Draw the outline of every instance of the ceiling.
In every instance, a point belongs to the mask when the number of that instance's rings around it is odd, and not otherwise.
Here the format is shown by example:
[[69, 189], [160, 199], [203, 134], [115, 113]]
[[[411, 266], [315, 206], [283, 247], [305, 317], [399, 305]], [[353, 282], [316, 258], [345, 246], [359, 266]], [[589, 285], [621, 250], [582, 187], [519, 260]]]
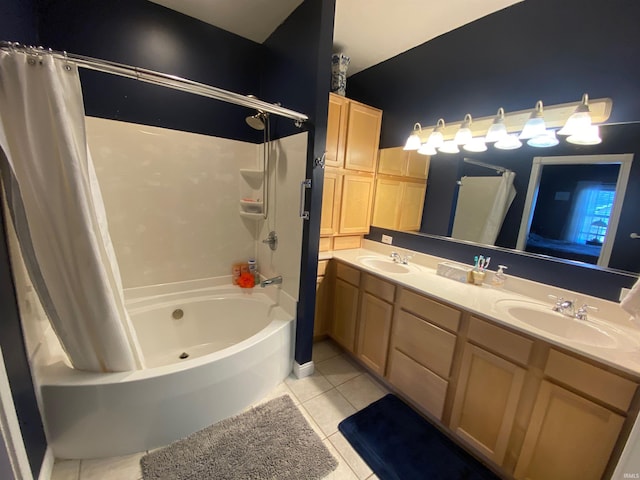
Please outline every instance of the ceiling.
[[[523, 0], [336, 0], [336, 12], [334, 32], [334, 50], [350, 56], [349, 75], [359, 72], [454, 29]], [[151, 1], [259, 43], [263, 43], [276, 28], [301, 4], [303, 0], [151, 0]]]

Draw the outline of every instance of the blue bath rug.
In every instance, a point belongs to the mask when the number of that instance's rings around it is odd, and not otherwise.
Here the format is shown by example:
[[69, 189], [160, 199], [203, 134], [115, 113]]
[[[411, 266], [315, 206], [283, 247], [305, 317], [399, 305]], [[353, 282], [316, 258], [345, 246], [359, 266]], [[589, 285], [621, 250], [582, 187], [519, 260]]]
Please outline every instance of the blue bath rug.
[[381, 480], [498, 480], [497, 476], [459, 447], [412, 409], [391, 393], [339, 423], [339, 429], [352, 446]]

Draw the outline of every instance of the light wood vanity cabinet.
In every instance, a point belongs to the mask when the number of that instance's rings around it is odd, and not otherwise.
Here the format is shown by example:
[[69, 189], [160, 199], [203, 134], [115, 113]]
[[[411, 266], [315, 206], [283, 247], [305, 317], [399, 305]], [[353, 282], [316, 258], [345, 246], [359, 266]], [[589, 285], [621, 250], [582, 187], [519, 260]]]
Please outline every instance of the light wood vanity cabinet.
[[386, 369], [387, 357], [393, 312], [393, 305], [395, 294], [395, 285], [368, 274], [363, 274], [363, 289], [360, 303], [356, 355], [361, 361], [379, 375], [384, 375]]
[[393, 389], [474, 452], [501, 469], [505, 477], [530, 480], [599, 479], [611, 474], [618, 454], [635, 419], [640, 402], [637, 390], [638, 379], [564, 351], [543, 341], [501, 326], [487, 319], [480, 318], [422, 294], [336, 261], [336, 276], [332, 336]]
[[369, 232], [373, 202], [375, 172], [377, 160], [382, 114], [380, 110], [334, 94], [329, 94], [329, 111], [326, 142], [325, 173], [321, 219], [321, 250], [326, 250], [359, 247], [362, 235]]

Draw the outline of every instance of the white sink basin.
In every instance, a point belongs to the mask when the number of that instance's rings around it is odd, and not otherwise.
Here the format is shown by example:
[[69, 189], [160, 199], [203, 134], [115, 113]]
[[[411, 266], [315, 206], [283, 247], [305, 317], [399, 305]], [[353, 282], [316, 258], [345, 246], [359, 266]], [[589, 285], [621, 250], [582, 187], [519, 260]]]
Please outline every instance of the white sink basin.
[[364, 266], [376, 270], [387, 273], [398, 274], [410, 273], [413, 269], [410, 265], [401, 264], [393, 262], [392, 260], [378, 257], [362, 257], [358, 258], [358, 262]]
[[612, 327], [606, 326], [592, 320], [580, 320], [565, 316], [552, 310], [551, 306], [534, 302], [511, 300], [498, 300], [495, 307], [506, 313], [514, 319], [524, 323], [534, 328], [556, 337], [584, 345], [605, 348], [617, 348], [621, 342], [625, 343], [624, 333]]

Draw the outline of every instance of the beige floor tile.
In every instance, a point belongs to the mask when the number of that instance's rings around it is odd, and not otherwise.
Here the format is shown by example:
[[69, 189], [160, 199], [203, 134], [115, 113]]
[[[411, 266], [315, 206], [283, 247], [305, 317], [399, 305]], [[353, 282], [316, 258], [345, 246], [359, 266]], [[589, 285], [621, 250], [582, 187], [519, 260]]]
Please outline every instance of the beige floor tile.
[[142, 476], [140, 466], [140, 460], [144, 452], [125, 456], [99, 459], [82, 460], [80, 468], [80, 480], [139, 480]]
[[78, 480], [79, 478], [80, 460], [56, 460], [53, 467], [51, 478], [51, 480]]
[[358, 480], [358, 478], [328, 439], [325, 439], [323, 442], [332, 455], [338, 460], [338, 465], [336, 469], [325, 477], [324, 476], [324, 480]]
[[315, 364], [324, 361], [342, 354], [343, 352], [341, 348], [333, 341], [328, 339], [313, 343], [312, 358]]
[[319, 372], [315, 372], [313, 375], [299, 379], [292, 375], [289, 376], [285, 381], [286, 386], [290, 389], [298, 400], [302, 403], [333, 388], [332, 384]]
[[320, 373], [325, 376], [330, 383], [335, 386], [339, 385], [359, 375], [363, 372], [362, 368], [350, 361], [346, 355], [342, 355], [320, 362], [316, 366], [316, 370]]
[[319, 426], [327, 437], [338, 431], [338, 423], [357, 411], [337, 390], [333, 389], [303, 403], [304, 408], [307, 410], [313, 419]]
[[307, 410], [305, 409], [303, 405], [298, 404], [297, 406], [300, 411], [305, 419], [309, 424], [317, 435], [323, 440], [327, 437], [326, 435], [318, 425]]
[[341, 394], [359, 411], [371, 403], [381, 398], [389, 392], [374, 380], [367, 374], [362, 374], [336, 387]]
[[340, 431], [339, 431], [327, 438], [333, 445], [352, 470], [360, 480], [366, 480], [373, 472], [353, 448]]
[[263, 398], [254, 405], [258, 405], [267, 402], [283, 395], [289, 395], [293, 401], [296, 405], [300, 403], [298, 399], [284, 381]]

